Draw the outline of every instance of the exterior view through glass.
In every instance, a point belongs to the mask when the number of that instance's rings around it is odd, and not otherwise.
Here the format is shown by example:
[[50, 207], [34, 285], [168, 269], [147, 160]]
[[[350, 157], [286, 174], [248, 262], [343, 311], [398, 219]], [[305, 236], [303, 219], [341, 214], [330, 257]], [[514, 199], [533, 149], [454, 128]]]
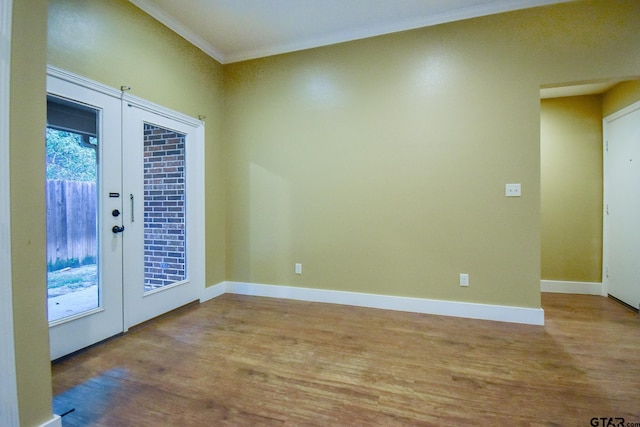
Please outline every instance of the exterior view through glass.
[[185, 142], [186, 138], [184, 134], [145, 123], [144, 128], [144, 263], [145, 276], [144, 283], [145, 293], [182, 281], [186, 279], [186, 221]]
[[46, 161], [47, 279], [48, 309], [48, 320], [51, 322], [82, 313], [99, 307], [98, 238], [98, 187], [97, 183], [98, 167], [97, 110], [50, 96], [47, 101]]

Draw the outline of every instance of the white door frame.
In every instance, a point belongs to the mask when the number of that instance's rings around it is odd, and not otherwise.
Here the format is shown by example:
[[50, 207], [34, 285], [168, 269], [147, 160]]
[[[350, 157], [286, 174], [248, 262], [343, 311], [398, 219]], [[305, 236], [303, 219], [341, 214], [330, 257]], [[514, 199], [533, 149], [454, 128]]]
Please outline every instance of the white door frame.
[[640, 100], [603, 118], [603, 235], [602, 268], [602, 295], [607, 296], [609, 292], [609, 279], [608, 274], [610, 242], [608, 213], [609, 179], [609, 169], [608, 165], [609, 161], [608, 148], [609, 128], [612, 122], [639, 109], [640, 109]]
[[9, 128], [10, 120], [10, 70], [11, 44], [12, 0], [0, 0], [0, 95], [0, 161], [0, 271], [4, 273], [0, 283], [0, 336], [5, 337], [4, 344], [0, 348], [0, 425], [11, 426], [19, 425], [14, 335], [13, 318], [11, 259], [10, 174], [9, 170], [10, 134]]

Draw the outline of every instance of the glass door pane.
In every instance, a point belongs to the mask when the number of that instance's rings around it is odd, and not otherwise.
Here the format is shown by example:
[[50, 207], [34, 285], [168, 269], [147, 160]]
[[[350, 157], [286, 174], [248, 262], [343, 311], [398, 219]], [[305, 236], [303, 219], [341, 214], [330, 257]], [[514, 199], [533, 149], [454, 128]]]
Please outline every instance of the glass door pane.
[[150, 124], [144, 123], [143, 151], [144, 185], [144, 289], [148, 292], [186, 280], [186, 217], [185, 192], [186, 188], [185, 177], [185, 135], [177, 132]]
[[138, 106], [132, 102], [126, 102], [123, 117], [123, 194], [127, 202], [123, 214], [123, 224], [126, 228], [123, 248], [124, 319], [125, 329], [197, 300], [203, 287], [203, 249], [204, 219], [202, 182], [203, 178], [203, 126], [191, 119], [184, 120], [176, 118], [165, 110], [162, 115], [147, 107]]
[[123, 223], [122, 170], [122, 135], [121, 98], [102, 91], [103, 87], [49, 68], [47, 78], [46, 182], [47, 194], [47, 277], [50, 356], [53, 360], [123, 332], [123, 270], [122, 263], [124, 234], [120, 227]]
[[95, 309], [100, 306], [98, 272], [98, 195], [97, 174], [98, 168], [97, 111], [89, 107], [74, 104], [64, 100], [48, 97], [48, 126], [46, 130], [46, 194], [47, 216], [47, 267], [48, 321], [52, 322]]

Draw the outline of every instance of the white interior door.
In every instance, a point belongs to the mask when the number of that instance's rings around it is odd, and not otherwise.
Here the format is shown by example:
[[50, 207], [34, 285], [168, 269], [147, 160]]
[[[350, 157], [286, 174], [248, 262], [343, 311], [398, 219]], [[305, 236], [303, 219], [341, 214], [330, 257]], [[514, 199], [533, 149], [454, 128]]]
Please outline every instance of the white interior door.
[[123, 145], [125, 154], [123, 158], [125, 207], [124, 285], [125, 305], [124, 321], [127, 328], [199, 299], [200, 291], [204, 287], [203, 242], [204, 225], [203, 170], [203, 125], [194, 119], [151, 109], [130, 99], [123, 105]]
[[607, 269], [608, 294], [635, 308], [640, 307], [640, 138], [640, 102], [604, 119], [604, 134], [607, 145], [605, 168], [606, 220], [605, 234], [608, 240], [604, 263]]
[[122, 266], [122, 234], [112, 231], [114, 226], [120, 225], [122, 219], [115, 214], [122, 211], [121, 180], [121, 103], [119, 98], [95, 91], [49, 74], [47, 81], [48, 101], [47, 122], [47, 222], [48, 312], [50, 328], [50, 359], [55, 359], [115, 335], [123, 331]]

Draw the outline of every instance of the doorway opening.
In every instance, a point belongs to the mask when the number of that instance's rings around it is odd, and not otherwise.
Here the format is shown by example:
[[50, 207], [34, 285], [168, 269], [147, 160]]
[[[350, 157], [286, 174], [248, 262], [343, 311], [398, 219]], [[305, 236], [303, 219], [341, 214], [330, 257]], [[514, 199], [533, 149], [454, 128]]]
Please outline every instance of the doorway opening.
[[199, 299], [204, 285], [204, 127], [201, 121], [64, 71], [49, 67], [47, 81], [47, 249], [50, 357], [54, 360], [126, 331], [131, 327]]
[[542, 224], [541, 231], [542, 291], [608, 296], [607, 217], [604, 186], [606, 181], [604, 160], [606, 156], [602, 118], [640, 99], [640, 82], [636, 80], [618, 79], [586, 84], [554, 85], [541, 88], [541, 208]]

